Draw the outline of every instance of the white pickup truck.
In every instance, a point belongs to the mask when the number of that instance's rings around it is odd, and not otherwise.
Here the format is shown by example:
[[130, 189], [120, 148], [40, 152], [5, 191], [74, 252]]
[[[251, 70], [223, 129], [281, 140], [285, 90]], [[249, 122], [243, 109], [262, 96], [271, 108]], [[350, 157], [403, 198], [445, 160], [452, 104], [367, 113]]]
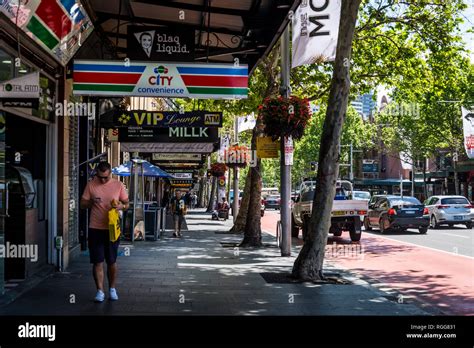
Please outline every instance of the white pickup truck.
[[[368, 208], [368, 201], [356, 200], [351, 199], [352, 185], [349, 181], [341, 180], [336, 182], [336, 195], [334, 200], [332, 209], [331, 226], [329, 232], [336, 236], [341, 236], [343, 231], [348, 231], [352, 241], [359, 241], [361, 237], [361, 216], [366, 215]], [[298, 237], [300, 228], [303, 228], [303, 239], [305, 238], [308, 225], [310, 219], [316, 185], [316, 181], [306, 181], [301, 184], [300, 193], [295, 202], [292, 209], [292, 237]]]

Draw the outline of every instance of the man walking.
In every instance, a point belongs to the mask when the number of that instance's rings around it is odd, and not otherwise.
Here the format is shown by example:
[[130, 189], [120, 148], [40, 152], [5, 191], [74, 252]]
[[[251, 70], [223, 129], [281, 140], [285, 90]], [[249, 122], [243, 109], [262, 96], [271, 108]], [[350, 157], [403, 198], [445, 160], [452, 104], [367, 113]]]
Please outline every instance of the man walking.
[[96, 175], [92, 180], [88, 182], [81, 198], [80, 205], [82, 209], [91, 209], [90, 216], [88, 239], [88, 244], [90, 256], [90, 261], [93, 265], [93, 275], [97, 290], [94, 300], [97, 302], [103, 302], [105, 298], [104, 289], [104, 259], [107, 264], [107, 273], [109, 284], [109, 300], [118, 300], [118, 296], [115, 287], [117, 272], [117, 267], [116, 262], [119, 243], [119, 239], [113, 243], [109, 239], [109, 228], [108, 213], [110, 209], [124, 210], [128, 209], [129, 201], [125, 186], [119, 181], [111, 177], [111, 167], [109, 163], [105, 162], [101, 162], [97, 167], [97, 171]]
[[183, 198], [180, 190], [176, 190], [175, 195], [170, 202], [171, 206], [171, 212], [173, 216], [174, 224], [174, 230], [173, 237], [182, 237], [181, 233], [181, 229], [182, 223], [184, 219], [184, 215], [186, 215], [186, 203], [184, 197]]

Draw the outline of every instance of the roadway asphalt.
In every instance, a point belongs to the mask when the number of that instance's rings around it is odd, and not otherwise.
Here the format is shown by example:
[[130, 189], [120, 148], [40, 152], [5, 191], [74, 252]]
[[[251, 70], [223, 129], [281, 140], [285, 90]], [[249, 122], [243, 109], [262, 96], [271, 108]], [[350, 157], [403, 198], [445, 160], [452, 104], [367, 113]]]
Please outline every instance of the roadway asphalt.
[[[347, 232], [343, 232], [341, 237], [328, 237], [326, 252], [326, 260], [336, 266], [347, 270], [368, 281], [373, 285], [392, 294], [401, 301], [409, 303], [413, 301], [419, 304], [421, 308], [433, 310], [433, 314], [458, 315], [474, 315], [474, 258], [473, 231], [459, 225], [451, 228], [430, 229], [427, 234], [422, 235], [413, 230], [402, 233], [397, 232], [381, 235], [378, 230], [364, 231], [360, 242], [351, 242]], [[278, 211], [267, 210], [262, 220], [262, 229], [266, 232], [275, 235], [275, 226], [280, 217]], [[300, 233], [299, 239], [292, 238], [292, 244], [299, 246], [303, 244]], [[352, 253], [355, 246], [357, 253]]]

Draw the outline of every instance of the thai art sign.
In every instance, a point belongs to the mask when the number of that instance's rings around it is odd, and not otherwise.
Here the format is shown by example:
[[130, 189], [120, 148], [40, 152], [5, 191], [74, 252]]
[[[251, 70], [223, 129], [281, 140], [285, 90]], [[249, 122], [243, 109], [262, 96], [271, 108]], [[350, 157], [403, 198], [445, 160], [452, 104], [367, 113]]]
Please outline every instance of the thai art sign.
[[31, 0], [27, 1], [11, 0], [0, 0], [0, 12], [4, 14], [30, 37], [54, 57], [63, 65], [66, 65], [93, 30], [93, 26], [91, 21], [79, 0]]
[[247, 98], [248, 92], [248, 65], [178, 63], [154, 62], [74, 60], [73, 95], [79, 95], [120, 96], [197, 98], [206, 99], [240, 99]]
[[222, 112], [215, 112], [199, 111], [185, 112], [181, 113], [177, 111], [168, 111], [160, 112], [154, 111], [136, 110], [128, 111], [124, 110], [115, 112], [114, 117], [114, 126], [119, 127], [137, 126], [156, 127], [222, 127]]
[[168, 28], [153, 26], [137, 26], [129, 25], [127, 28], [127, 57], [133, 60], [172, 61], [194, 61], [194, 48], [195, 38], [194, 31], [180, 28]]

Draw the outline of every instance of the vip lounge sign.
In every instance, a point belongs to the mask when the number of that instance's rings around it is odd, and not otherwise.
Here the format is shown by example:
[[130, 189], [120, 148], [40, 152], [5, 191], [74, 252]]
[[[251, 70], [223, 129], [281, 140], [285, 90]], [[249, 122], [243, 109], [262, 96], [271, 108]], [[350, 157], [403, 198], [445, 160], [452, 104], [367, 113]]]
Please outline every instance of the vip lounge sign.
[[218, 133], [217, 128], [201, 127], [184, 127], [162, 128], [138, 127], [130, 127], [126, 128], [119, 129], [119, 142], [149, 142], [172, 143], [190, 142], [195, 143], [213, 143], [218, 141]]
[[117, 111], [114, 115], [114, 125], [118, 127], [133, 126], [160, 127], [222, 127], [222, 112], [193, 111], [184, 113], [168, 111], [162, 112], [139, 110], [134, 110], [132, 111]]
[[178, 28], [171, 28], [140, 26], [134, 26], [130, 25], [127, 29], [128, 36], [127, 37], [127, 57], [131, 59], [159, 61], [194, 61], [194, 41], [195, 43], [194, 31], [180, 29]]
[[17, 78], [0, 83], [0, 101], [3, 106], [22, 107], [33, 107], [37, 108], [39, 104], [40, 92], [39, 72], [35, 72]]
[[331, 61], [335, 59], [341, 8], [341, 0], [302, 0], [293, 17], [292, 44], [293, 50], [292, 63], [292, 67], [309, 64], [317, 62]]
[[139, 62], [79, 60], [74, 60], [73, 91], [74, 95], [90, 95], [123, 97], [124, 96], [153, 97], [169, 97], [211, 99], [240, 99], [247, 98], [248, 92], [248, 65], [217, 64], [174, 63], [162, 62]]
[[93, 31], [93, 26], [91, 21], [79, 0], [30, 0], [26, 1], [12, 0], [0, 0], [0, 12], [4, 14], [30, 37], [37, 43], [64, 65], [66, 65], [70, 59], [77, 51], [81, 45]]

